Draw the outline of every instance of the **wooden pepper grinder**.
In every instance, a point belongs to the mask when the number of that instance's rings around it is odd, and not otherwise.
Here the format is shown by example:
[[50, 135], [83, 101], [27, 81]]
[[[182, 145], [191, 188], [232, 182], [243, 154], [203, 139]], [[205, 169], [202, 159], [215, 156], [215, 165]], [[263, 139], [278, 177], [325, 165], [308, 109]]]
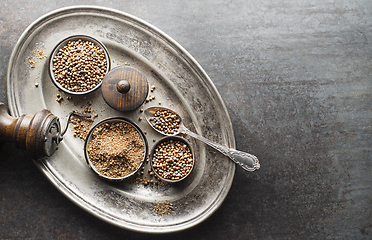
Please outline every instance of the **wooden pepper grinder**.
[[84, 117], [90, 117], [90, 116], [72, 112], [69, 115], [65, 129], [61, 132], [61, 127], [59, 119], [48, 110], [44, 109], [39, 111], [34, 115], [24, 114], [18, 118], [10, 116], [4, 103], [0, 102], [0, 141], [12, 142], [19, 148], [27, 151], [32, 159], [38, 159], [52, 155], [58, 148], [59, 143], [63, 140], [63, 136], [67, 129], [69, 120], [72, 115], [78, 115]]

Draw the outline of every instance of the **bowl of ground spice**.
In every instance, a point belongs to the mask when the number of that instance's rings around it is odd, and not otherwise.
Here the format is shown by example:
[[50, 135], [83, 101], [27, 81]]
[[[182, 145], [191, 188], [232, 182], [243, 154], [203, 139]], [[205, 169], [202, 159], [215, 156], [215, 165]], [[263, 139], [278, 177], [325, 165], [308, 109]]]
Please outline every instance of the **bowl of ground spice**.
[[107, 48], [98, 40], [90, 36], [84, 35], [74, 35], [66, 38], [61, 41], [56, 45], [51, 54], [49, 60], [49, 74], [54, 84], [61, 90], [67, 93], [77, 95], [86, 94], [95, 90], [101, 86], [104, 76], [109, 72], [111, 65], [110, 57]]
[[120, 181], [128, 178], [136, 174], [144, 165], [148, 152], [148, 144], [145, 136], [141, 129], [133, 122], [128, 119], [117, 117], [116, 117], [103, 120], [95, 125], [89, 132], [85, 141], [84, 151], [86, 160], [92, 170], [99, 176], [105, 179], [113, 181]]
[[153, 147], [150, 154], [150, 163], [152, 171], [156, 174], [157, 177], [164, 181], [172, 183], [181, 181], [185, 179], [190, 174], [193, 169], [194, 163], [194, 155], [190, 143], [185, 139], [181, 137], [175, 136], [168, 136], [159, 140]]

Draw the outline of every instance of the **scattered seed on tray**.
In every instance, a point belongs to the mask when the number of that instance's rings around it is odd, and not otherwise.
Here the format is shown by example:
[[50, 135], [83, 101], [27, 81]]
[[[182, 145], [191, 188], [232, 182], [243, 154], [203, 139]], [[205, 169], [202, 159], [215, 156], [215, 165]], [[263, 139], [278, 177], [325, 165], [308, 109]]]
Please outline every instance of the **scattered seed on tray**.
[[155, 85], [152, 85], [150, 90], [152, 93], [155, 89]]
[[35, 68], [35, 67], [36, 61], [35, 63], [34, 59], [30, 58], [28, 60], [29, 64], [29, 68]]
[[60, 94], [57, 94], [56, 97], [57, 97], [56, 100], [58, 103], [62, 103], [60, 102], [64, 99], [63, 98]]
[[71, 121], [73, 124], [73, 136], [81, 139], [85, 141], [87, 135], [94, 121], [98, 116], [98, 115], [95, 111], [91, 109], [92, 102], [90, 101], [84, 106], [81, 107], [84, 108], [81, 113], [85, 114], [89, 114], [93, 117], [89, 118], [87, 118], [76, 116], [72, 116]]
[[155, 207], [154, 210], [156, 214], [161, 215], [167, 214], [171, 212], [173, 209], [173, 204], [169, 201], [165, 201], [163, 202], [158, 202]]
[[38, 49], [35, 50], [34, 53], [36, 56], [36, 58], [41, 59], [48, 57], [44, 54], [43, 50], [38, 48]]
[[40, 59], [47, 58], [47, 57], [44, 52], [43, 47], [44, 49], [44, 44], [42, 43], [38, 43], [35, 45], [37, 45], [34, 51], [32, 53], [34, 54], [31, 56], [26, 58], [29, 64], [29, 68], [35, 68], [37, 60], [38, 59]]

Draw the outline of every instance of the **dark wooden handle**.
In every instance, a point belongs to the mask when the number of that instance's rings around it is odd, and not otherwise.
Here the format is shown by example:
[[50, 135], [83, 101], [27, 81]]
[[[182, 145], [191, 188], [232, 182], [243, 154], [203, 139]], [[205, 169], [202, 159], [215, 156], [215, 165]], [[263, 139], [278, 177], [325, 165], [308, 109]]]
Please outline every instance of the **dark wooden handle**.
[[7, 142], [13, 142], [14, 134], [16, 126], [16, 124], [18, 120], [18, 118], [12, 117], [8, 114], [8, 112], [7, 108], [4, 103], [0, 102], [0, 141]]
[[[12, 142], [19, 148], [27, 151], [32, 158], [36, 159], [52, 155], [57, 148], [58, 142], [53, 135], [58, 135], [60, 129], [60, 125], [57, 117], [55, 116], [49, 111], [45, 109], [39, 111], [34, 115], [23, 114], [18, 118], [10, 116], [4, 103], [0, 102], [0, 142]], [[52, 131], [54, 127], [57, 131]]]

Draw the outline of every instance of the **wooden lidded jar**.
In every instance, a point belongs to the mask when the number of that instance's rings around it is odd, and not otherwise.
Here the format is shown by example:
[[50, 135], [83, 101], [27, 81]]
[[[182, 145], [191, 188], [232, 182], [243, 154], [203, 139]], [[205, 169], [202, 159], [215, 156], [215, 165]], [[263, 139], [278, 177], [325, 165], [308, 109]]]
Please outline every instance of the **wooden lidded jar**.
[[107, 104], [111, 107], [119, 111], [131, 111], [136, 109], [142, 105], [146, 98], [148, 94], [149, 88], [148, 81], [144, 74], [135, 68], [127, 66], [120, 66], [113, 69], [108, 73], [106, 74], [101, 86], [102, 95]]

